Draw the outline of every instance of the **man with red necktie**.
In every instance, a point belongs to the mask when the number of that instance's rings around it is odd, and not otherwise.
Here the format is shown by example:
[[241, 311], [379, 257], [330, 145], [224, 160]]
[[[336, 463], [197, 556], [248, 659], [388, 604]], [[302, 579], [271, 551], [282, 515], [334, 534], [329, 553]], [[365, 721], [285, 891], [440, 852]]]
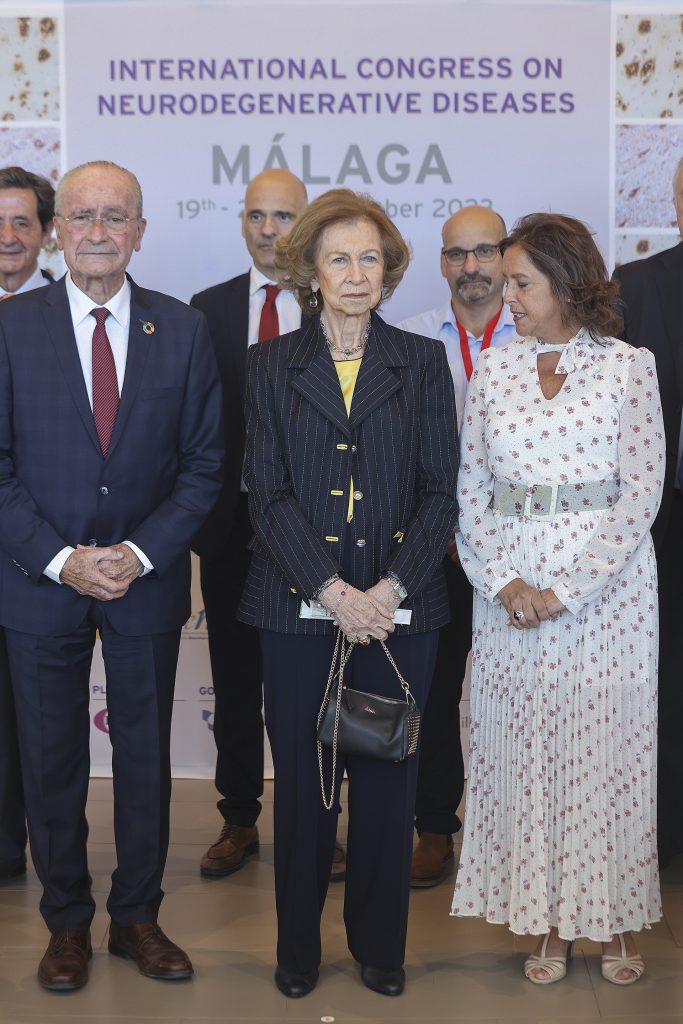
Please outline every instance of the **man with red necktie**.
[[107, 688], [108, 725], [112, 748], [116, 866], [107, 903], [110, 918], [109, 953], [134, 960], [142, 975], [163, 980], [187, 979], [194, 973], [187, 955], [164, 935], [157, 922], [169, 833], [171, 713], [181, 629], [190, 614], [190, 543], [218, 496], [222, 477], [221, 403], [218, 375], [204, 317], [176, 299], [138, 287], [125, 272], [133, 253], [139, 250], [146, 225], [139, 182], [130, 172], [104, 160], [67, 171], [57, 188], [55, 225], [69, 272], [58, 282], [0, 304], [0, 624], [4, 626], [15, 701], [25, 798], [33, 862], [43, 888], [41, 911], [52, 937], [37, 970], [40, 984], [52, 992], [84, 986], [92, 953], [90, 926], [95, 910], [86, 851], [90, 724], [89, 710], [90, 666], [97, 633], [101, 638]]
[[257, 629], [237, 622], [236, 613], [251, 559], [248, 545], [252, 537], [246, 490], [242, 478], [245, 439], [244, 404], [246, 355], [249, 346], [299, 328], [301, 311], [292, 293], [276, 286], [274, 269], [275, 241], [288, 234], [307, 201], [306, 189], [300, 179], [285, 169], [271, 169], [258, 174], [247, 187], [242, 215], [242, 234], [253, 263], [248, 272], [193, 295], [191, 304], [206, 315], [221, 377], [226, 457], [224, 483], [219, 500], [192, 545], [200, 559], [200, 573], [208, 633], [215, 704], [213, 733], [217, 749], [215, 784], [221, 796], [218, 806], [223, 822], [219, 836], [202, 857], [200, 871], [205, 878], [224, 877], [240, 869], [258, 849], [259, 839], [256, 822], [261, 809], [264, 773], [261, 659]]
[[[413, 854], [411, 885], [417, 888], [431, 887], [442, 881], [450, 871], [454, 859], [452, 835], [462, 827], [456, 812], [464, 791], [464, 778], [459, 709], [467, 658], [471, 645], [472, 589], [458, 561], [454, 543], [450, 545], [444, 561], [452, 621], [441, 629], [436, 667], [423, 719], [415, 815], [415, 825], [419, 839]], [[507, 232], [501, 216], [486, 207], [473, 206], [462, 209], [445, 222], [442, 232], [441, 271], [451, 290], [451, 299], [446, 305], [399, 322], [399, 328], [444, 341], [455, 388], [458, 427], [461, 423], [467, 386], [479, 352], [490, 346], [500, 347], [517, 337], [511, 315], [502, 300], [503, 288], [502, 260], [497, 247]]]
[[[53, 278], [38, 266], [38, 256], [53, 234], [54, 189], [48, 180], [16, 165], [0, 169], [0, 302], [47, 285]], [[0, 628], [0, 883], [24, 874], [26, 870], [26, 826], [16, 729], [16, 720], [3, 632]]]

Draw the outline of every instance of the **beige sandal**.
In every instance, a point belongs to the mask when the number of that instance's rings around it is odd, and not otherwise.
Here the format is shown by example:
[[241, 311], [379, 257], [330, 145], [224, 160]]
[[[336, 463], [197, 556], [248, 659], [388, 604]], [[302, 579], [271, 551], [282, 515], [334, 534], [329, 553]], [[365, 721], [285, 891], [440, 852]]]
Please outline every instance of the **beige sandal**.
[[[618, 933], [621, 956], [603, 955], [601, 962], [602, 977], [616, 985], [629, 985], [634, 983], [643, 975], [645, 968], [644, 962], [641, 955], [627, 956], [623, 934]], [[616, 976], [623, 970], [632, 971], [632, 976], [624, 979]]]
[[[567, 966], [572, 954], [572, 942], [568, 944], [565, 957], [548, 957], [546, 954], [550, 933], [547, 933], [544, 938], [540, 954], [531, 954], [524, 963], [524, 971], [526, 978], [533, 983], [541, 985], [554, 983], [565, 978]], [[533, 977], [531, 971], [543, 970], [547, 976], [543, 978]]]

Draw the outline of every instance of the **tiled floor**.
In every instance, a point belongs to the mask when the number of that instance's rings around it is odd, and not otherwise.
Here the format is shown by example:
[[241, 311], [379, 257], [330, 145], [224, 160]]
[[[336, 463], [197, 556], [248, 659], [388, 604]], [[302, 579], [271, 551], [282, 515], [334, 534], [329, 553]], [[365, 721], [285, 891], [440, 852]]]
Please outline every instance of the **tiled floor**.
[[167, 932], [190, 952], [197, 974], [191, 983], [164, 984], [141, 977], [133, 964], [107, 955], [107, 920], [104, 904], [113, 862], [111, 785], [106, 779], [92, 782], [89, 815], [91, 827], [90, 862], [99, 908], [93, 926], [94, 955], [89, 984], [79, 992], [59, 995], [40, 990], [34, 972], [46, 944], [46, 931], [37, 909], [39, 896], [35, 874], [0, 888], [0, 1024], [208, 1024], [212, 1022], [289, 1022], [456, 1021], [460, 1024], [608, 1024], [683, 1024], [683, 857], [664, 873], [665, 919], [641, 937], [640, 947], [647, 961], [647, 975], [631, 988], [619, 988], [600, 979], [597, 946], [580, 943], [566, 981], [543, 989], [531, 985], [522, 978], [522, 959], [535, 941], [512, 937], [505, 928], [448, 917], [450, 883], [412, 894], [407, 959], [407, 988], [401, 999], [390, 999], [365, 990], [346, 950], [341, 916], [343, 883], [331, 887], [324, 919], [324, 962], [317, 990], [301, 1001], [289, 1001], [279, 993], [272, 982], [275, 935], [272, 876], [272, 784], [268, 784], [261, 820], [261, 855], [233, 877], [215, 880], [200, 879], [198, 868], [200, 855], [219, 830], [213, 786], [209, 782], [179, 781], [174, 786], [171, 846], [160, 922]]

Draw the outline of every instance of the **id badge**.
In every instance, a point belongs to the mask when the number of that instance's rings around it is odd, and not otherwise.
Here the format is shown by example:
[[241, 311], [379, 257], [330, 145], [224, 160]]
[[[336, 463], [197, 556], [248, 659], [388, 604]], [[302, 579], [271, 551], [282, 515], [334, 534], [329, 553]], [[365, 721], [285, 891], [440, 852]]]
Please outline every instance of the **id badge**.
[[[334, 617], [332, 613], [320, 603], [316, 601], [312, 601], [308, 603], [302, 600], [300, 605], [299, 618], [309, 620], [317, 620], [332, 621]], [[412, 617], [412, 610], [408, 609], [398, 608], [394, 614], [393, 619], [394, 623], [398, 625], [409, 625]]]

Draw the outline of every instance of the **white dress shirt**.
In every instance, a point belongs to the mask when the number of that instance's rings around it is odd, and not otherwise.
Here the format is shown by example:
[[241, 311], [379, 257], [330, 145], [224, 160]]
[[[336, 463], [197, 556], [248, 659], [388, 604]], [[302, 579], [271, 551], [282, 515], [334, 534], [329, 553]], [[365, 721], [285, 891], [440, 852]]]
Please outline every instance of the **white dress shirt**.
[[[65, 282], [79, 358], [84, 377], [89, 402], [92, 410], [92, 340], [96, 320], [90, 313], [98, 305], [76, 286], [68, 272]], [[127, 356], [130, 314], [130, 299], [131, 291], [129, 282], [126, 278], [120, 290], [105, 303], [110, 313], [105, 325], [115, 364], [119, 394], [122, 390]], [[66, 546], [58, 552], [42, 572], [53, 580], [61, 584], [60, 574], [66, 560], [75, 549], [71, 546]], [[143, 576], [154, 568], [141, 550], [129, 540], [123, 540], [143, 563]]]
[[[248, 346], [258, 344], [258, 339], [261, 313], [266, 300], [264, 285], [276, 283], [262, 274], [253, 264], [250, 271], [249, 299]], [[293, 293], [283, 288], [276, 297], [275, 303], [278, 316], [280, 334], [285, 334], [298, 329], [301, 324], [301, 308]], [[241, 485], [241, 493], [247, 493], [247, 487], [242, 478]]]
[[[276, 283], [262, 274], [253, 264], [250, 271], [248, 346], [258, 343], [258, 338], [261, 313], [266, 297], [263, 285]], [[283, 288], [277, 296], [275, 304], [278, 316], [280, 334], [285, 334], [298, 329], [301, 324], [301, 309], [293, 293]]]
[[28, 292], [37, 288], [45, 286], [51, 283], [49, 279], [44, 277], [40, 269], [37, 265], [35, 269], [29, 278], [16, 291], [8, 292], [0, 286], [0, 300], [7, 295], [11, 296]]
[[[460, 347], [460, 338], [451, 301], [446, 305], [403, 320], [395, 326], [401, 329], [424, 336], [438, 339], [444, 342], [454, 385], [458, 425], [461, 427], [468, 382]], [[509, 307], [504, 304], [500, 316], [494, 330], [491, 342], [491, 347], [501, 347], [518, 337]], [[473, 367], [481, 351], [483, 335], [477, 338], [467, 331], [471, 359]]]

